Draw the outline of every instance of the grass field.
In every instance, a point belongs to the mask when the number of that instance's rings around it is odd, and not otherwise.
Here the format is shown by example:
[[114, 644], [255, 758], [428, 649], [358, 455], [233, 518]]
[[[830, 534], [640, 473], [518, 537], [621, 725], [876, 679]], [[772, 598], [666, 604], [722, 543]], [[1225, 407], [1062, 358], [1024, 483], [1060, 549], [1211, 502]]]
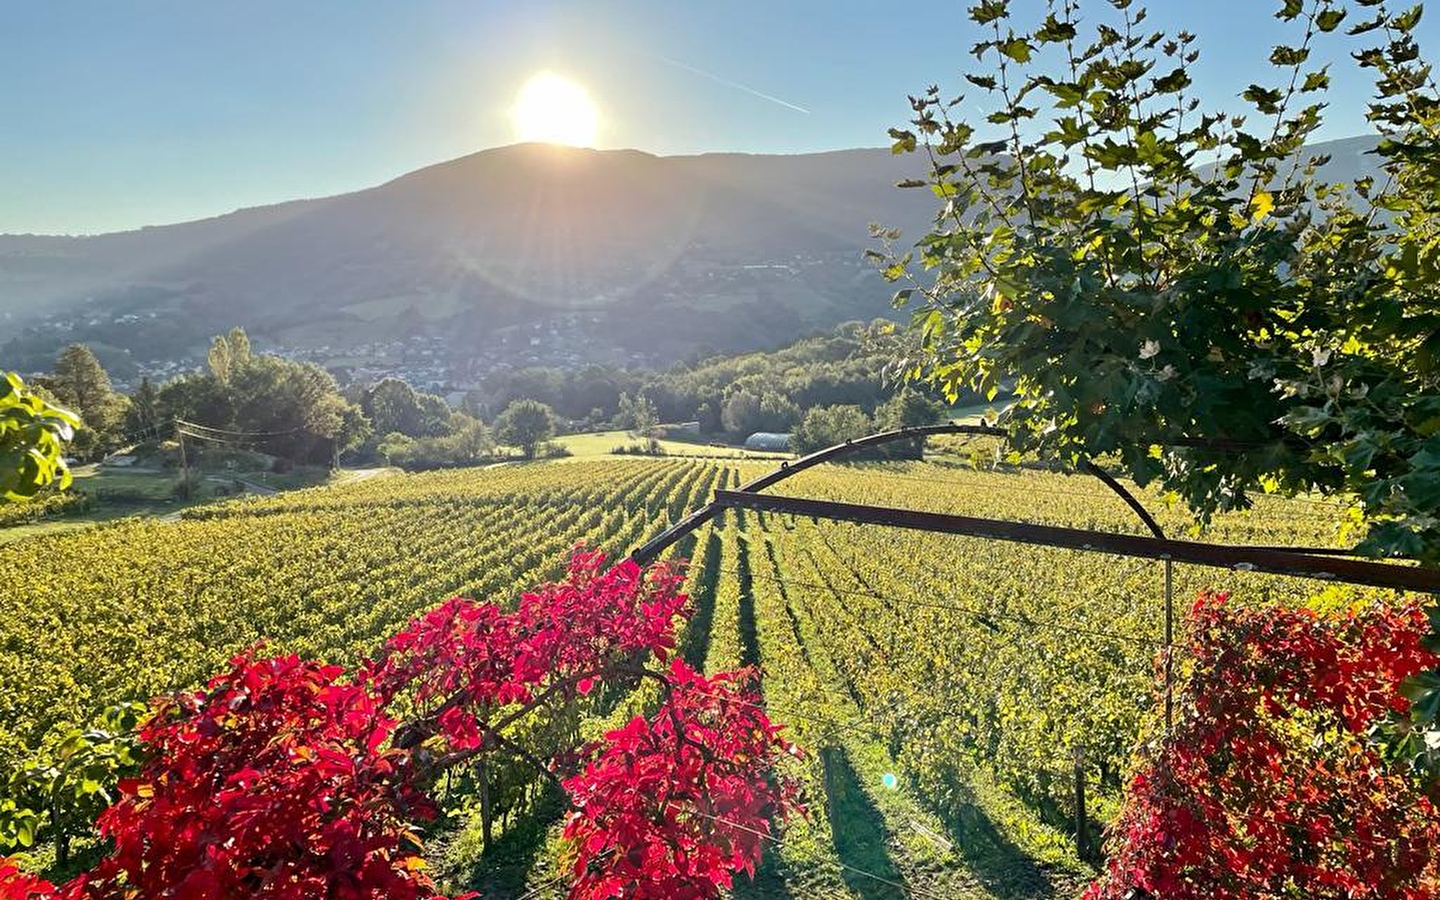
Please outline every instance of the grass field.
[[[1135, 743], [1154, 723], [1153, 667], [1162, 618], [1160, 568], [1140, 560], [760, 514], [729, 513], [675, 548], [687, 559], [695, 613], [682, 634], [681, 654], [710, 672], [750, 663], [763, 666], [766, 704], [807, 752], [795, 770], [805, 785], [811, 815], [788, 825], [755, 880], [736, 886], [735, 898], [1005, 898], [1072, 897], [1091, 871], [1075, 854], [1069, 800], [1078, 752], [1092, 812], [1103, 820], [1115, 807]], [[0, 583], [17, 586], [0, 598], [0, 759], [17, 760], [62, 726], [83, 723], [106, 704], [196, 682], [237, 649], [266, 637], [270, 647], [352, 662], [404, 619], [455, 593], [502, 596], [556, 574], [566, 548], [581, 540], [623, 553], [701, 503], [712, 491], [767, 471], [773, 463], [609, 458], [389, 476], [191, 509], [180, 522], [130, 521], [80, 534], [35, 539], [0, 560]], [[817, 467], [785, 483], [783, 493], [1140, 533], [1129, 509], [1093, 479], [1038, 472], [983, 472], [951, 464], [909, 462]], [[556, 899], [559, 805], [552, 795], [526, 789], [488, 853], [464, 815], [434, 837], [433, 864], [450, 889], [479, 888], [487, 898]], [[1223, 517], [1210, 536], [1220, 540], [1323, 545], [1337, 541], [1338, 509], [1315, 501], [1263, 501], [1254, 512]], [[1202, 587], [1229, 589], [1245, 602], [1342, 605], [1385, 592], [1341, 589], [1267, 575], [1178, 566], [1180, 608]], [[1180, 534], [1186, 516], [1145, 495], [1164, 525]], [[595, 734], [638, 707], [623, 706], [584, 725]]]
[[[591, 458], [609, 456], [614, 448], [642, 444], [643, 440], [624, 430], [607, 431], [567, 435], [556, 438], [554, 443], [564, 447], [576, 458]], [[674, 456], [731, 459], [763, 458], [788, 455], [771, 452], [747, 451], [741, 448], [724, 446], [713, 446], [703, 442], [689, 442], [662, 438], [658, 443], [665, 454]]]
[[[0, 546], [39, 536], [67, 534], [128, 517], [173, 516], [192, 506], [213, 501], [218, 497], [249, 490], [282, 491], [314, 486], [331, 480], [331, 473], [323, 469], [305, 468], [286, 473], [218, 470], [204, 474], [199, 493], [193, 499], [176, 499], [177, 472], [110, 468], [91, 464], [74, 468], [72, 489], [89, 495], [94, 500], [87, 511], [49, 516], [33, 522], [0, 527]], [[335, 479], [344, 480], [342, 472]]]

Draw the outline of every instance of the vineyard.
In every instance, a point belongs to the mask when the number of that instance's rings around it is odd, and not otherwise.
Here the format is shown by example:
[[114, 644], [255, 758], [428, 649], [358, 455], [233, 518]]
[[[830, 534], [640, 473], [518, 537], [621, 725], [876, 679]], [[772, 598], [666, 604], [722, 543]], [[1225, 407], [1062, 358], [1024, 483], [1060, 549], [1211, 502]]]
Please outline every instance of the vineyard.
[[[775, 839], [755, 880], [735, 887], [736, 897], [1073, 897], [1095, 871], [1075, 853], [1076, 778], [1098, 822], [1114, 818], [1136, 745], [1158, 725], [1155, 662], [1162, 648], [1163, 579], [1159, 563], [732, 510], [672, 550], [691, 561], [687, 582], [696, 611], [681, 633], [680, 656], [706, 673], [759, 664], [766, 709], [807, 752], [795, 765], [810, 811]], [[769, 470], [761, 463], [611, 460], [397, 476], [195, 509], [176, 523], [129, 521], [76, 535], [22, 542], [0, 562], [0, 581], [16, 586], [0, 602], [0, 763], [13, 768], [67, 728], [91, 724], [106, 706], [201, 682], [237, 651], [264, 639], [267, 649], [349, 664], [371, 653], [398, 626], [450, 596], [499, 597], [560, 574], [569, 547], [579, 543], [625, 552], [724, 488]], [[787, 494], [1138, 533], [1134, 513], [1095, 479], [1030, 470], [980, 471], [958, 464], [908, 462], [816, 467], [787, 482]], [[452, 889], [479, 888], [486, 897], [558, 897], [560, 805], [543, 783], [518, 768], [491, 773], [483, 825], [470, 785], [456, 785], [433, 844], [433, 867]], [[1180, 566], [1174, 592], [1183, 607], [1203, 589], [1229, 590], [1245, 604], [1347, 608], [1364, 598], [1393, 595], [1257, 574]], [[1314, 500], [1262, 501], [1257, 510], [1217, 520], [1208, 536], [1224, 541], [1317, 546], [1341, 544], [1342, 510]], [[655, 701], [649, 687], [597, 696], [582, 718], [542, 726], [596, 735]], [[1143, 499], [1171, 533], [1182, 534], [1189, 518], [1152, 495]]]

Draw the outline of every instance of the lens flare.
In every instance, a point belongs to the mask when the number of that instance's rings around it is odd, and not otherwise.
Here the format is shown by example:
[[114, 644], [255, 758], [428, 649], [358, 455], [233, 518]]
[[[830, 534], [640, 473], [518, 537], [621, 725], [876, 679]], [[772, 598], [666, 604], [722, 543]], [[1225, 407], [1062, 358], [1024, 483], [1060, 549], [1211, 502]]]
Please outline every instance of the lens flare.
[[598, 111], [585, 88], [573, 81], [552, 72], [541, 72], [530, 78], [518, 93], [512, 112], [516, 134], [519, 141], [552, 143], [583, 147], [593, 146], [597, 136], [599, 116]]

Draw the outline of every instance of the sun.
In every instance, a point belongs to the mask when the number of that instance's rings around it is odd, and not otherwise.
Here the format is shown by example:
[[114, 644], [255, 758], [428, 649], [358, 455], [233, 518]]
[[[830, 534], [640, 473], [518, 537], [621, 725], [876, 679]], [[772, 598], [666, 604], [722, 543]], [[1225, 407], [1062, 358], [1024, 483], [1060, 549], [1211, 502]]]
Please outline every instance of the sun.
[[594, 146], [598, 125], [598, 111], [585, 88], [573, 81], [552, 72], [541, 72], [530, 78], [518, 93], [512, 113], [518, 140], [525, 142], [543, 142], [585, 147]]

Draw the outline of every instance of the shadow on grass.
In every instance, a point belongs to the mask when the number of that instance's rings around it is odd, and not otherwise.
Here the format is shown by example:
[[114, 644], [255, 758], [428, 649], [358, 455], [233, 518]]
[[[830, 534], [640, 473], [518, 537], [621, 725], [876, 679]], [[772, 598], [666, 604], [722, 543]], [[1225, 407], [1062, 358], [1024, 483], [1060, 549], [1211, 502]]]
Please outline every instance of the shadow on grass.
[[738, 584], [738, 608], [737, 623], [739, 632], [740, 664], [745, 667], [759, 667], [761, 660], [755, 605], [753, 573], [750, 558], [750, 538], [744, 530], [745, 522], [742, 510], [736, 510], [740, 530], [736, 566], [736, 576]]
[[1057, 888], [1044, 868], [1005, 835], [983, 809], [972, 803], [964, 803], [949, 824], [950, 835], [971, 872], [994, 896], [1003, 900], [1035, 900], [1057, 896]]
[[788, 869], [780, 856], [776, 846], [772, 845], [766, 848], [762, 861], [753, 879], [747, 879], [744, 875], [737, 876], [732, 893], [733, 900], [791, 900], [794, 896], [789, 886], [791, 879]]
[[548, 786], [530, 813], [524, 816], [495, 840], [490, 847], [476, 859], [459, 863], [469, 869], [467, 878], [457, 871], [456, 880], [462, 889], [478, 891], [486, 900], [511, 900], [526, 894], [526, 879], [545, 848], [549, 830], [562, 816], [567, 808], [564, 797], [558, 789]]
[[685, 662], [697, 671], [703, 670], [711, 639], [715, 607], [715, 599], [724, 547], [720, 532], [720, 524], [718, 520], [710, 530], [707, 539], [703, 565], [691, 594], [694, 612], [684, 630], [679, 651]]
[[828, 748], [821, 751], [825, 785], [827, 813], [836, 850], [841, 861], [851, 868], [842, 871], [843, 879], [849, 887], [866, 900], [901, 900], [907, 893], [895, 884], [904, 881], [892, 859], [887, 845], [888, 836], [881, 814], [862, 789], [859, 778], [844, 749]]

